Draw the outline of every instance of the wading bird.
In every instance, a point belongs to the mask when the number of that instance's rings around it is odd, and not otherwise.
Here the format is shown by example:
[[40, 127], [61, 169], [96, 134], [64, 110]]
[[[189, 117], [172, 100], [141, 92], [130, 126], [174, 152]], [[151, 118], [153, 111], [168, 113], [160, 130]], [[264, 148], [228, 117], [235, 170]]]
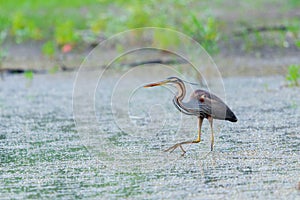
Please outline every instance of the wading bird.
[[198, 117], [198, 136], [196, 140], [187, 141], [178, 143], [164, 151], [167, 152], [173, 152], [176, 148], [180, 147], [183, 152], [183, 156], [186, 152], [181, 145], [186, 144], [199, 143], [201, 140], [201, 130], [203, 119], [207, 118], [210, 124], [211, 132], [211, 151], [213, 151], [214, 143], [213, 119], [226, 120], [233, 122], [237, 122], [237, 119], [235, 115], [231, 110], [220, 98], [215, 95], [210, 93], [207, 91], [198, 89], [193, 92], [188, 102], [182, 102], [186, 94], [186, 90], [184, 82], [180, 79], [176, 77], [170, 77], [163, 81], [158, 82], [149, 84], [144, 86], [146, 88], [157, 86], [165, 85], [167, 84], [176, 86], [177, 92], [174, 98], [173, 97], [173, 102], [176, 108], [181, 112], [188, 115], [194, 115]]

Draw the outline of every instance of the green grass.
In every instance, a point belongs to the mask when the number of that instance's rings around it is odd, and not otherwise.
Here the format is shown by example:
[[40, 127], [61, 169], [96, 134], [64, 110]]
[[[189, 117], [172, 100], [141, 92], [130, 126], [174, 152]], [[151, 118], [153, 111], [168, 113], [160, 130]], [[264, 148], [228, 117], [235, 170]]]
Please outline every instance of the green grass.
[[[49, 1], [35, 0], [0, 0], [0, 32], [7, 32], [9, 37], [17, 43], [21, 43], [32, 40], [37, 41], [42, 41], [45, 43], [41, 51], [47, 56], [51, 56], [60, 49], [62, 45], [69, 44], [78, 48], [85, 39], [80, 33], [87, 31], [95, 35], [90, 38], [96, 38], [100, 34], [105, 37], [109, 37], [115, 34], [132, 28], [149, 27], [159, 27], [168, 28], [183, 32], [197, 41], [210, 53], [214, 53], [218, 52], [218, 42], [226, 37], [223, 30], [228, 29], [222, 18], [216, 19], [210, 10], [223, 9], [228, 12], [229, 7], [225, 5], [223, 1], [213, 0], [209, 4], [193, 0], [186, 1], [182, 0], [150, 0], [146, 1], [134, 0], [116, 0], [112, 1], [106, 0], [75, 0], [71, 1], [67, 0], [53, 0]], [[256, 48], [253, 43], [258, 44], [261, 46], [274, 40], [268, 36], [262, 36], [259, 34], [250, 34], [249, 39], [245, 38], [246, 44], [249, 40], [249, 49]], [[300, 27], [297, 19], [288, 19], [285, 25], [289, 26], [289, 31], [295, 36], [295, 46], [300, 46], [299, 34]], [[247, 7], [262, 9], [266, 5], [274, 5], [273, 0], [247, 2], [241, 6], [242, 11], [249, 8]], [[165, 47], [176, 44], [176, 39], [166, 37], [163, 35], [157, 35], [152, 39], [161, 46]], [[288, 10], [300, 5], [297, 0], [289, 0], [284, 8], [277, 8], [288, 12]], [[283, 4], [278, 0], [274, 2], [281, 6]], [[282, 41], [278, 41], [279, 45], [284, 44]], [[55, 46], [55, 50], [51, 49]]]
[[[38, 1], [40, 0], [12, 0], [10, 1], [0, 0], [0, 30], [7, 30], [11, 38], [17, 43], [21, 43], [30, 40], [40, 40], [45, 41], [46, 46], [43, 51], [48, 57], [51, 52], [49, 52], [49, 41], [54, 41], [57, 47], [67, 44], [78, 44], [83, 40], [78, 33], [83, 30], [89, 30], [96, 35], [101, 34], [108, 37], [119, 32], [134, 28], [147, 27], [161, 27], [174, 29], [184, 32], [198, 41], [209, 51], [213, 52], [215, 48], [216, 44], [218, 38], [217, 27], [214, 18], [204, 19], [200, 19], [196, 14], [190, 15], [191, 8], [188, 2], [177, 0], [173, 1], [169, 0], [164, 1], [160, 0], [151, 0], [147, 1], [133, 0], [126, 1], [122, 0], [109, 1], [107, 0], [89, 0], [85, 1], [77, 0], [72, 1], [64, 0]], [[170, 41], [162, 41], [167, 39], [162, 36], [160, 41], [164, 45]], [[193, 7], [194, 13], [197, 13], [197, 9]], [[201, 30], [197, 30], [200, 26]], [[188, 17], [181, 17], [183, 15]]]
[[[14, 0], [10, 1], [0, 0], [0, 19], [1, 29], [10, 29], [10, 34], [19, 40], [23, 39], [22, 41], [28, 39], [43, 39], [48, 38], [54, 35], [55, 28], [61, 24], [66, 21], [71, 21], [76, 24], [74, 26], [78, 29], [86, 28], [86, 20], [89, 14], [90, 15], [96, 16], [97, 11], [101, 11], [101, 6], [98, 1], [94, 0], [81, 1], [79, 0], [70, 1], [64, 0], [59, 1], [59, 0], [46, 1], [32, 0], [22, 1], [24, 0]], [[84, 8], [88, 8], [87, 13], [84, 12]], [[82, 9], [82, 12], [79, 11]]]
[[288, 80], [289, 86], [299, 86], [298, 78], [299, 80], [300, 78], [300, 65], [291, 65], [288, 67], [288, 71], [286, 77], [287, 82]]
[[56, 44], [52, 41], [47, 41], [42, 47], [42, 51], [44, 55], [48, 56], [49, 58], [53, 58], [55, 54], [56, 50]]
[[33, 79], [33, 71], [29, 70], [27, 71], [25, 71], [24, 76], [26, 79], [31, 80]]

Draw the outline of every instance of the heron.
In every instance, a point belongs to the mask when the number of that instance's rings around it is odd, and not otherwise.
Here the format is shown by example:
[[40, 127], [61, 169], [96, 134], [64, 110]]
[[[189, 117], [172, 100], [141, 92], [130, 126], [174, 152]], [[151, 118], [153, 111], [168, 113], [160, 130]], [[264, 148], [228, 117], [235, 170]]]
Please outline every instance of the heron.
[[213, 151], [214, 145], [213, 119], [223, 120], [227, 120], [231, 122], [237, 122], [237, 118], [233, 112], [220, 98], [213, 94], [205, 90], [199, 89], [192, 92], [190, 98], [187, 102], [183, 102], [186, 95], [186, 88], [184, 82], [186, 82], [177, 77], [170, 77], [165, 80], [154, 83], [151, 83], [144, 86], [146, 88], [157, 86], [166, 85], [171, 85], [176, 86], [177, 92], [173, 98], [173, 102], [175, 106], [178, 110], [184, 114], [189, 115], [193, 115], [198, 117], [198, 135], [196, 140], [191, 140], [177, 143], [164, 151], [167, 152], [172, 152], [180, 146], [184, 156], [186, 152], [181, 145], [198, 143], [201, 141], [201, 129], [204, 118], [209, 121], [211, 132], [211, 151]]

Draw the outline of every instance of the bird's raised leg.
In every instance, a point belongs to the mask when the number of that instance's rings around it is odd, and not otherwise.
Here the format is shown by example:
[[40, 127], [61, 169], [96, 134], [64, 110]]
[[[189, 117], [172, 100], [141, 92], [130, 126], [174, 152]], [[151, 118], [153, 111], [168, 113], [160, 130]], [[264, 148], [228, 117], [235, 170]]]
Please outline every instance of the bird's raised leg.
[[213, 119], [210, 115], [210, 117], [208, 117], [208, 120], [210, 124], [211, 130], [211, 151], [213, 151], [214, 145], [214, 139], [213, 124]]
[[196, 140], [181, 142], [182, 143], [178, 143], [169, 148], [164, 151], [167, 152], [169, 151], [170, 153], [174, 151], [176, 148], [180, 147], [180, 148], [183, 152], [182, 156], [185, 156], [183, 155], [187, 152], [183, 149], [182, 145], [185, 144], [199, 143], [201, 140], [201, 130], [203, 119], [204, 118], [199, 117], [198, 124], [198, 136]]

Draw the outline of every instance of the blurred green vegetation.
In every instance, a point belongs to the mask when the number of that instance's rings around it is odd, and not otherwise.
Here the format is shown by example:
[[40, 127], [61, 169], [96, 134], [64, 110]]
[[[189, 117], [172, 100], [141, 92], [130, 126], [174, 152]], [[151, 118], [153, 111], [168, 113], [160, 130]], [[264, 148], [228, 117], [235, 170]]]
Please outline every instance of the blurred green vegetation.
[[289, 86], [299, 86], [298, 79], [300, 79], [300, 65], [291, 65], [288, 67], [288, 71], [286, 77], [287, 82], [288, 80]]
[[46, 41], [42, 47], [42, 50], [43, 54], [49, 57], [49, 58], [53, 58], [55, 54], [56, 50], [56, 44], [52, 41], [47, 41], [47, 43]]
[[[45, 43], [41, 51], [47, 56], [53, 56], [55, 52], [53, 47], [59, 47], [68, 44], [76, 45], [84, 40], [79, 31], [90, 31], [95, 37], [100, 34], [107, 37], [119, 32], [134, 28], [147, 27], [162, 27], [175, 29], [186, 33], [202, 44], [210, 53], [217, 52], [218, 28], [216, 21], [211, 17], [206, 19], [202, 19], [194, 13], [198, 10], [189, 5], [193, 2], [192, 1], [174, 0], [150, 0], [146, 1], [134, 0], [125, 1], [121, 0], [110, 1], [106, 0], [75, 0], [71, 1], [65, 0], [37, 1], [39, 0], [14, 0], [8, 1], [4, 0], [0, 0], [0, 30], [4, 30], [8, 32], [10, 37], [17, 43], [21, 43], [30, 40], [43, 41]], [[165, 46], [174, 40], [167, 37], [162, 36], [155, 39], [161, 46]], [[192, 8], [195, 12], [190, 12]]]
[[[95, 41], [100, 35], [106, 38], [122, 31], [134, 28], [147, 27], [159, 27], [170, 28], [185, 33], [197, 41], [210, 53], [214, 53], [218, 52], [218, 41], [227, 39], [223, 32], [224, 24], [209, 13], [209, 5], [204, 6], [200, 6], [198, 1], [194, 0], [150, 0], [146, 1], [136, 0], [116, 0], [112, 1], [106, 0], [53, 0], [49, 1], [35, 0], [0, 0], [0, 32], [6, 32], [11, 39], [17, 43], [21, 43], [29, 40], [42, 41], [44, 44], [41, 50], [47, 57], [53, 57], [59, 48], [67, 44], [69, 44], [75, 47], [79, 47], [81, 43], [91, 39]], [[259, 33], [245, 35], [245, 49], [256, 48], [252, 45], [268, 45], [274, 41], [272, 37], [266, 39]], [[176, 44], [176, 39], [169, 36], [161, 35], [155, 35], [153, 39], [162, 47]], [[300, 27], [298, 20], [294, 22], [289, 20], [287, 24], [288, 31], [295, 35], [296, 40], [295, 45], [299, 47], [299, 31]], [[289, 0], [286, 7], [281, 9], [289, 9], [300, 5], [298, 0]], [[254, 1], [250, 6], [259, 8], [264, 3], [268, 3], [273, 4], [272, 0], [266, 0], [266, 2], [261, 3]], [[284, 33], [280, 33], [278, 44], [284, 46], [285, 37]], [[222, 7], [223, 1], [214, 0], [213, 3]]]
[[26, 79], [31, 80], [33, 79], [34, 74], [32, 70], [27, 70], [29, 71], [25, 71], [24, 76]]

